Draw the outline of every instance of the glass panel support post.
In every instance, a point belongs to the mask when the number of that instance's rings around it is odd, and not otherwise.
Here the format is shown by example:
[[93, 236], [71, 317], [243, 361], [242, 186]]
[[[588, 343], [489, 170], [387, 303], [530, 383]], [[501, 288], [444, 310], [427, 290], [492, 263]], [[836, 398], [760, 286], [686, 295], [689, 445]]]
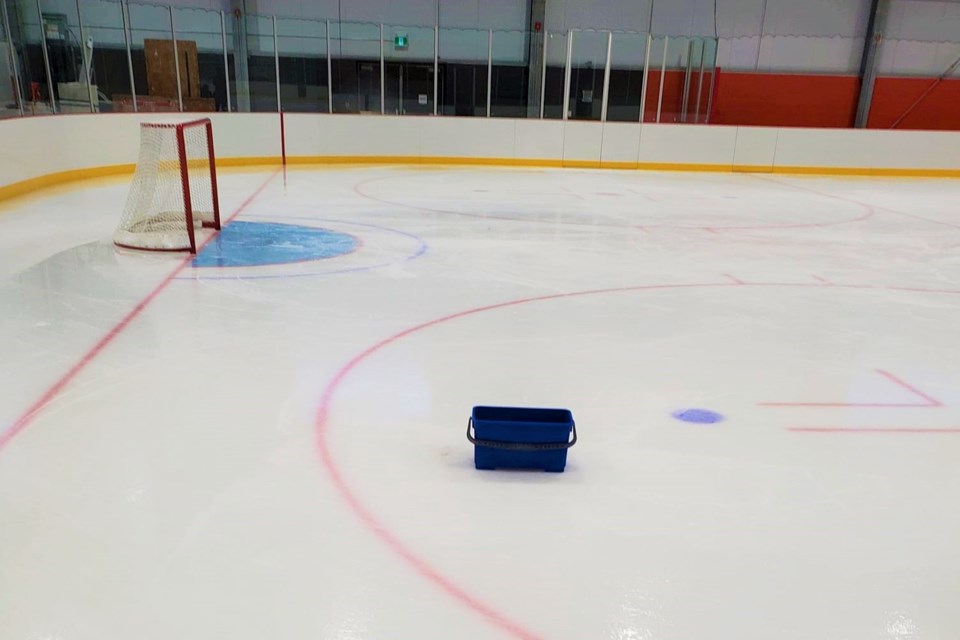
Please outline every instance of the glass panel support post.
[[491, 117], [492, 93], [492, 65], [493, 43], [493, 29], [488, 29], [488, 49], [487, 72], [486, 110], [486, 117]]
[[[76, 0], [78, 29], [80, 34], [80, 43], [82, 63], [82, 70], [87, 86], [91, 113], [96, 113], [99, 109], [99, 101], [97, 98], [95, 108], [95, 95], [92, 87], [93, 63], [93, 42], [91, 37], [89, 41], [84, 39], [84, 31], [81, 12], [81, 0]], [[88, 47], [88, 41], [90, 46]]]
[[606, 53], [604, 73], [603, 84], [601, 110], [601, 122], [605, 122], [607, 118], [609, 91], [611, 68], [612, 40], [613, 32], [608, 32]]
[[689, 107], [688, 109], [692, 77], [692, 72], [693, 56], [695, 49], [695, 40], [691, 39], [688, 43], [687, 60], [683, 86], [680, 119], [681, 122], [686, 123], [689, 111]]
[[662, 107], [667, 59], [669, 36], [664, 36], [664, 44], [659, 85], [659, 92], [657, 109], [656, 122], [660, 123], [661, 119]]
[[174, 11], [173, 5], [168, 7], [170, 16], [170, 24], [174, 57], [174, 64], [176, 79], [178, 104], [180, 113], [184, 111], [183, 100], [182, 81], [180, 71], [180, 62], [176, 38]]
[[540, 94], [539, 113], [540, 120], [544, 118], [544, 111], [546, 87], [547, 56], [548, 36], [548, 31], [544, 28], [543, 33], [542, 61], [541, 80]]
[[569, 94], [571, 81], [571, 69], [573, 41], [573, 29], [570, 29], [567, 33], [565, 60], [564, 90], [563, 99], [563, 107], [562, 120], [568, 120], [570, 98]]
[[280, 73], [279, 59], [278, 38], [278, 34], [276, 16], [272, 16], [272, 24], [274, 49], [275, 71], [276, 87], [277, 109], [278, 113], [282, 112]]
[[699, 122], [703, 83], [703, 78], [705, 69], [706, 53], [706, 40], [701, 40], [701, 56], [696, 97], [696, 105], [694, 119], [694, 124]]
[[230, 92], [229, 69], [229, 61], [227, 51], [226, 26], [225, 11], [220, 11], [222, 48], [223, 52], [224, 76], [226, 96], [227, 106], [227, 111], [232, 113], [232, 102]]
[[644, 63], [641, 89], [639, 122], [642, 123], [644, 122], [645, 109], [649, 76], [650, 56], [652, 41], [652, 34], [647, 34]]
[[10, 62], [13, 73], [14, 86], [19, 115], [23, 117], [24, 113], [23, 95], [22, 97], [16, 50], [13, 43], [13, 37], [11, 32], [7, 5], [4, 0], [0, 0], [0, 13], [2, 16], [4, 31], [6, 33], [8, 42]]
[[327, 69], [328, 91], [328, 113], [333, 114], [332, 67], [332, 55], [331, 51], [332, 47], [331, 38], [330, 21], [326, 19], [326, 61]]
[[39, 28], [41, 36], [41, 44], [50, 103], [52, 113], [56, 113], [56, 103], [47, 42], [46, 38], [44, 20], [40, 0], [36, 0], [39, 22]]
[[379, 57], [380, 89], [380, 114], [385, 115], [385, 72], [384, 49], [384, 27], [383, 23], [380, 23], [379, 28]]
[[133, 106], [133, 111], [138, 112], [137, 96], [133, 68], [131, 46], [131, 39], [132, 41], [128, 2], [125, 0], [120, 4], [122, 18], [125, 44], [131, 95]]
[[434, 63], [433, 67], [434, 71], [433, 78], [433, 115], [438, 115], [438, 94], [439, 72], [439, 26], [435, 24], [434, 31]]

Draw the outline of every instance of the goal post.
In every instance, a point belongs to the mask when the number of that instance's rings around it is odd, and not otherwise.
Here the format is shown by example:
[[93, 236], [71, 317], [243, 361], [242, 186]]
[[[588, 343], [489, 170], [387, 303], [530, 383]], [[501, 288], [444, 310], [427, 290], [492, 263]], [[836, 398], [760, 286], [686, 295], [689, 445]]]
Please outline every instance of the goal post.
[[115, 245], [133, 249], [157, 251], [189, 251], [195, 254], [198, 247], [197, 230], [202, 228], [221, 229], [215, 158], [211, 119], [204, 118], [183, 122], [153, 122], [141, 123], [138, 161], [123, 213], [113, 237]]

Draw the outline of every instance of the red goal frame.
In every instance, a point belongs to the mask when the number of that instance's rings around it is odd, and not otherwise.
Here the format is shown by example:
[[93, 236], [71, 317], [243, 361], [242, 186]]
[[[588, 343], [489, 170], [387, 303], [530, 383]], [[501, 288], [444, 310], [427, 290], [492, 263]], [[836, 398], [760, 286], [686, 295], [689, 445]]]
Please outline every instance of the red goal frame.
[[[208, 117], [177, 123], [141, 123], [141, 128], [175, 129], [183, 201], [191, 253], [196, 255], [197, 247], [195, 235], [189, 173], [189, 166], [186, 151], [185, 130], [200, 127], [205, 127], [207, 152], [212, 193], [213, 216], [214, 220], [202, 222], [202, 227], [206, 228], [221, 229], [221, 223], [214, 147], [212, 127], [212, 122]], [[184, 249], [146, 249], [157, 251], [181, 251]]]

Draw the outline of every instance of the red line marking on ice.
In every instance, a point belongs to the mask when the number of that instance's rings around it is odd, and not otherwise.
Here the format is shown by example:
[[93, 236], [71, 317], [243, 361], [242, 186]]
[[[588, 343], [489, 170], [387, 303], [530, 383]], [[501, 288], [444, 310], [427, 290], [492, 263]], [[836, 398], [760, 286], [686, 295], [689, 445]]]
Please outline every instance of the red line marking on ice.
[[[191, 254], [182, 259], [173, 270], [162, 279], [159, 284], [142, 299], [128, 312], [71, 367], [16, 419], [8, 429], [0, 433], [0, 452], [4, 449], [16, 436], [29, 426], [45, 407], [87, 366], [150, 304], [193, 259], [195, 255]], [[254, 201], [278, 173], [274, 172], [225, 220], [224, 225], [228, 224]], [[212, 233], [197, 249], [198, 254], [216, 235]]]
[[904, 389], [925, 400], [926, 404], [923, 406], [938, 407], [942, 407], [943, 406], [941, 402], [911, 385], [905, 381], [886, 371], [878, 369], [877, 373]]
[[[439, 324], [487, 311], [540, 301], [608, 293], [697, 288], [761, 287], [828, 288], [823, 284], [778, 282], [780, 283], [745, 283], [741, 285], [730, 283], [699, 283], [664, 285], [646, 285], [574, 292], [533, 297], [480, 307], [449, 315], [414, 326], [378, 342], [355, 356], [338, 371], [324, 390], [315, 417], [315, 443], [322, 463], [330, 476], [334, 487], [352, 511], [371, 532], [422, 576], [444, 591], [451, 597], [498, 627], [514, 636], [525, 640], [537, 637], [469, 594], [409, 548], [379, 520], [351, 489], [335, 460], [326, 437], [329, 427], [329, 415], [334, 395], [344, 380], [362, 362], [382, 349], [410, 335]], [[933, 289], [929, 290], [898, 287], [879, 287], [886, 290], [960, 295], [960, 290]], [[834, 286], [842, 288], [868, 291], [878, 286], [845, 284]]]
[[339, 370], [324, 390], [315, 416], [315, 437], [317, 450], [334, 486], [349, 507], [371, 532], [422, 576], [439, 587], [451, 597], [515, 638], [530, 640], [541, 638], [482, 602], [445, 576], [407, 546], [381, 522], [351, 489], [334, 458], [327, 439], [329, 428], [329, 415], [334, 394], [345, 378], [366, 359], [386, 347], [410, 335], [440, 324], [488, 311], [535, 302], [606, 293], [634, 291], [734, 286], [726, 283], [705, 284], [647, 285], [556, 294], [521, 299], [475, 308], [441, 317], [415, 326], [382, 340], [356, 355]]
[[884, 207], [878, 207], [883, 211], [930, 223], [946, 226], [957, 229], [960, 229], [960, 225], [949, 222], [929, 218]]
[[895, 427], [866, 427], [862, 428], [848, 427], [791, 427], [786, 430], [793, 432], [810, 433], [887, 433], [900, 434], [905, 433], [928, 434], [960, 434], [960, 428], [917, 428]]
[[855, 403], [847, 402], [759, 402], [756, 406], [773, 407], [849, 407], [872, 408], [935, 408], [944, 406], [939, 401], [890, 373], [877, 368], [876, 372], [891, 382], [923, 400], [923, 402], [905, 403], [871, 402], [859, 402]]

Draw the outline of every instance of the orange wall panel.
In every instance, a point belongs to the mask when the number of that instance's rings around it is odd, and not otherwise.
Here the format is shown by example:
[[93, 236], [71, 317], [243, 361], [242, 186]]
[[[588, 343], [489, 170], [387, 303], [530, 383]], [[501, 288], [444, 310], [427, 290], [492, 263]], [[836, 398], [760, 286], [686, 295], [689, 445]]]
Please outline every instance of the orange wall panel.
[[[868, 128], [890, 128], [902, 118], [895, 128], [900, 129], [960, 130], [960, 79], [947, 79], [939, 82], [934, 78], [882, 77], [876, 79], [868, 123]], [[912, 106], [929, 89], [928, 94], [908, 113]]]
[[855, 119], [860, 79], [854, 76], [748, 73], [722, 71], [718, 76], [718, 86], [711, 119], [712, 124], [843, 128], [852, 126]]
[[[679, 120], [680, 110], [682, 99], [684, 71], [668, 71], [664, 74], [663, 97], [661, 111], [661, 123], [673, 123]], [[659, 96], [661, 71], [650, 69], [648, 80], [649, 84], [644, 112], [644, 122], [655, 122], [656, 118]]]

